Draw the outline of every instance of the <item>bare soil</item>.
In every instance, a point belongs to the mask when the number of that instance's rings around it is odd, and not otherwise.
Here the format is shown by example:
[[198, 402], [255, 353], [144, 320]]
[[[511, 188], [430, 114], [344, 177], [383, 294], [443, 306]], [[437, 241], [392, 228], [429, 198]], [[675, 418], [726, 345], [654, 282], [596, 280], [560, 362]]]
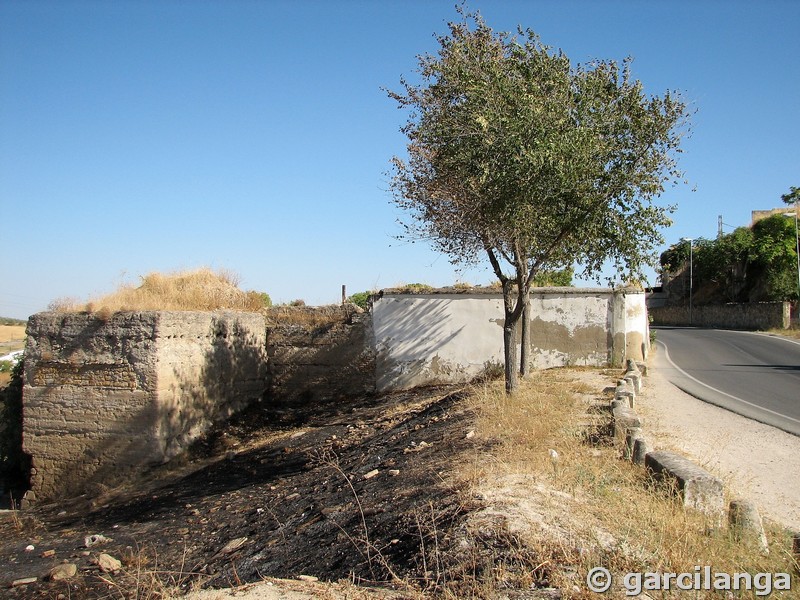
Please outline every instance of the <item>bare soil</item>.
[[[426, 564], [426, 544], [446, 548], [468, 512], [474, 509], [451, 474], [455, 465], [477, 446], [469, 437], [472, 416], [461, 401], [464, 393], [457, 388], [432, 388], [317, 407], [254, 408], [241, 415], [225, 429], [194, 447], [185, 464], [156, 468], [132, 490], [112, 490], [0, 517], [0, 588], [12, 598], [127, 597], [132, 587], [165, 588], [228, 587], [275, 578], [319, 577], [322, 581], [350, 580], [363, 585], [382, 584], [411, 590], [434, 587], [446, 566]], [[46, 574], [62, 561], [77, 564], [78, 576], [67, 581], [47, 581]], [[101, 551], [123, 561], [120, 573], [103, 573], [95, 563]], [[85, 537], [94, 535], [109, 539], [86, 548]], [[13, 581], [33, 577], [38, 581], [9, 589]], [[156, 572], [158, 582], [145, 580]]]
[[[580, 497], [557, 488], [547, 476], [505, 472], [503, 468], [479, 481], [461, 481], [465, 465], [493, 456], [493, 442], [472, 434], [476, 422], [465, 388], [443, 386], [319, 406], [254, 407], [196, 446], [184, 459], [149, 471], [129, 489], [99, 490], [94, 494], [0, 517], [0, 598], [167, 598], [189, 591], [191, 600], [268, 600], [426, 598], [447, 586], [447, 598], [477, 597], [468, 586], [495, 577], [501, 568], [504, 587], [498, 598], [560, 598], [559, 592], [550, 589], [558, 565], [541, 563], [534, 548], [520, 545], [528, 530], [568, 547], [587, 547], [586, 540], [572, 540], [582, 530], [609, 552], [618, 551], [611, 534], [598, 523], [586, 523]], [[797, 451], [796, 443], [682, 394], [653, 369], [638, 403], [647, 434], [657, 447], [681, 450], [725, 477], [735, 493], [748, 486], [768, 515], [787, 525], [796, 524], [797, 508], [785, 486]], [[600, 392], [612, 379], [609, 373], [589, 370], [571, 373], [589, 408], [608, 405]], [[67, 581], [49, 581], [46, 574], [62, 561], [78, 565], [78, 575]], [[119, 572], [104, 573], [95, 562], [105, 552], [123, 562]], [[773, 451], [789, 444], [794, 454], [782, 460]], [[86, 548], [87, 535], [109, 538]], [[11, 588], [12, 581], [36, 577], [36, 582]], [[599, 450], [590, 446], [579, 451], [591, 457]]]

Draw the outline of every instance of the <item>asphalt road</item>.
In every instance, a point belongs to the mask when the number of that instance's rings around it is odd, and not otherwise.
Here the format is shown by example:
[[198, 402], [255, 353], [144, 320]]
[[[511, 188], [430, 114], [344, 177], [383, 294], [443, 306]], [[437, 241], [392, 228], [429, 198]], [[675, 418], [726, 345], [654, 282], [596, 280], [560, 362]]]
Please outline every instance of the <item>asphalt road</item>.
[[800, 436], [800, 341], [758, 333], [711, 329], [655, 327], [658, 349], [654, 365], [676, 387], [702, 400]]

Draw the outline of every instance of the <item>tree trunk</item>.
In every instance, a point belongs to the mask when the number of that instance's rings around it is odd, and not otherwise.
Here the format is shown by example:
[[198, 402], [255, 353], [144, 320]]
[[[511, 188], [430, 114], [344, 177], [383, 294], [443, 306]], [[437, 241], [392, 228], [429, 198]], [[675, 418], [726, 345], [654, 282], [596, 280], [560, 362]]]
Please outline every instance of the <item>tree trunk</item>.
[[529, 374], [530, 368], [530, 360], [531, 344], [530, 339], [531, 333], [530, 329], [531, 325], [530, 302], [529, 292], [525, 291], [525, 301], [522, 313], [522, 322], [520, 364], [520, 374], [521, 378], [525, 378]]
[[504, 324], [503, 331], [505, 362], [505, 387], [507, 395], [515, 392], [518, 386], [518, 378], [517, 331], [524, 307], [523, 296], [518, 292], [515, 300], [514, 295], [514, 287], [511, 280], [506, 280], [503, 285], [504, 305]]
[[514, 315], [506, 310], [503, 332], [504, 349], [505, 359], [505, 389], [507, 394], [511, 394], [515, 392], [518, 386], [517, 365], [516, 332], [517, 324], [514, 320]]

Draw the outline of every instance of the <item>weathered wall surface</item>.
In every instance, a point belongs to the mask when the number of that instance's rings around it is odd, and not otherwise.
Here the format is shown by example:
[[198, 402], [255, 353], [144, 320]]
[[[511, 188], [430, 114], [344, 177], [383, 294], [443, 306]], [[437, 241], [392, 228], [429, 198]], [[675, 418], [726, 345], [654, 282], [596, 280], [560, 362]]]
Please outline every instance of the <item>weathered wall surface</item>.
[[[379, 390], [402, 389], [414, 386], [468, 381], [478, 375], [489, 365], [503, 362], [502, 330], [504, 319], [502, 296], [495, 292], [409, 294], [385, 292], [373, 303], [373, 326], [375, 334], [377, 386]], [[591, 365], [622, 364], [626, 358], [641, 360], [646, 357], [649, 341], [644, 293], [631, 290], [583, 289], [573, 288], [540, 288], [531, 291], [532, 339], [531, 361], [533, 368], [548, 368], [567, 365]]]
[[[384, 390], [469, 381], [491, 365], [502, 363], [503, 302], [499, 293], [435, 293], [416, 295], [389, 292], [375, 298], [371, 313], [351, 307], [280, 307], [266, 315], [218, 312], [120, 312], [104, 320], [95, 315], [42, 313], [29, 319], [24, 396], [24, 450], [33, 457], [32, 485], [39, 499], [81, 493], [96, 485], [112, 485], [132, 470], [171, 459], [216, 423], [268, 393], [269, 400], [288, 404], [329, 401]], [[643, 359], [647, 351], [647, 316], [642, 292], [553, 288], [532, 292], [532, 367], [543, 368], [570, 365], [622, 364], [626, 358]]]
[[281, 402], [323, 401], [375, 392], [375, 356], [371, 313], [364, 312], [352, 305], [339, 307], [279, 307], [269, 311], [267, 328], [271, 398]]
[[654, 325], [675, 326], [695, 326], [750, 330], [787, 329], [790, 324], [790, 302], [765, 302], [763, 303], [743, 303], [735, 304], [694, 306], [691, 312], [691, 320], [688, 307], [675, 306], [652, 308], [650, 312], [652, 316]]
[[169, 459], [218, 420], [263, 395], [266, 386], [265, 325], [261, 315], [237, 313], [120, 312], [105, 320], [89, 314], [40, 313], [29, 319], [23, 397], [23, 450], [32, 456], [32, 488], [39, 499], [79, 493], [98, 483], [109, 484], [122, 478], [130, 470]]

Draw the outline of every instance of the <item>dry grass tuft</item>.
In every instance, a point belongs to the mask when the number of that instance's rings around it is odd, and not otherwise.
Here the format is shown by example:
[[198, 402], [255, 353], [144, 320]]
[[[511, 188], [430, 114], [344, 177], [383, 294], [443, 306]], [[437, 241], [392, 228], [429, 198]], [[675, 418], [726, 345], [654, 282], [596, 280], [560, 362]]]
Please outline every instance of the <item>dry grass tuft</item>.
[[233, 310], [257, 312], [265, 308], [263, 295], [256, 292], [245, 292], [238, 288], [238, 276], [225, 270], [215, 271], [208, 268], [201, 268], [193, 271], [178, 272], [167, 274], [151, 273], [141, 278], [141, 283], [138, 287], [123, 285], [114, 293], [83, 304], [67, 299], [62, 299], [52, 302], [49, 309], [59, 312], [95, 312], [102, 318], [108, 318], [116, 311], [147, 310], [198, 311], [223, 310]]
[[[590, 568], [602, 566], [619, 576], [631, 572], [660, 572], [694, 573], [696, 566], [711, 565], [713, 572], [790, 573], [797, 567], [791, 556], [791, 535], [775, 526], [769, 528], [770, 554], [764, 557], [757, 549], [734, 542], [727, 528], [701, 514], [685, 510], [669, 493], [651, 480], [641, 468], [621, 459], [621, 447], [603, 434], [603, 425], [611, 418], [606, 409], [610, 398], [601, 397], [602, 383], [593, 388], [582, 382], [592, 373], [567, 370], [539, 371], [521, 383], [521, 390], [511, 398], [505, 394], [502, 382], [491, 382], [475, 388], [473, 398], [477, 419], [476, 434], [485, 449], [463, 468], [462, 477], [470, 482], [472, 493], [483, 499], [487, 507], [478, 521], [503, 513], [502, 527], [513, 532], [520, 545], [519, 555], [534, 548], [537, 557], [528, 557], [528, 564], [547, 565], [543, 579], [563, 590], [568, 598], [596, 598], [587, 588], [584, 580]], [[755, 598], [755, 589], [736, 597]], [[720, 597], [698, 592], [697, 598]], [[777, 592], [772, 597], [789, 597]]]

